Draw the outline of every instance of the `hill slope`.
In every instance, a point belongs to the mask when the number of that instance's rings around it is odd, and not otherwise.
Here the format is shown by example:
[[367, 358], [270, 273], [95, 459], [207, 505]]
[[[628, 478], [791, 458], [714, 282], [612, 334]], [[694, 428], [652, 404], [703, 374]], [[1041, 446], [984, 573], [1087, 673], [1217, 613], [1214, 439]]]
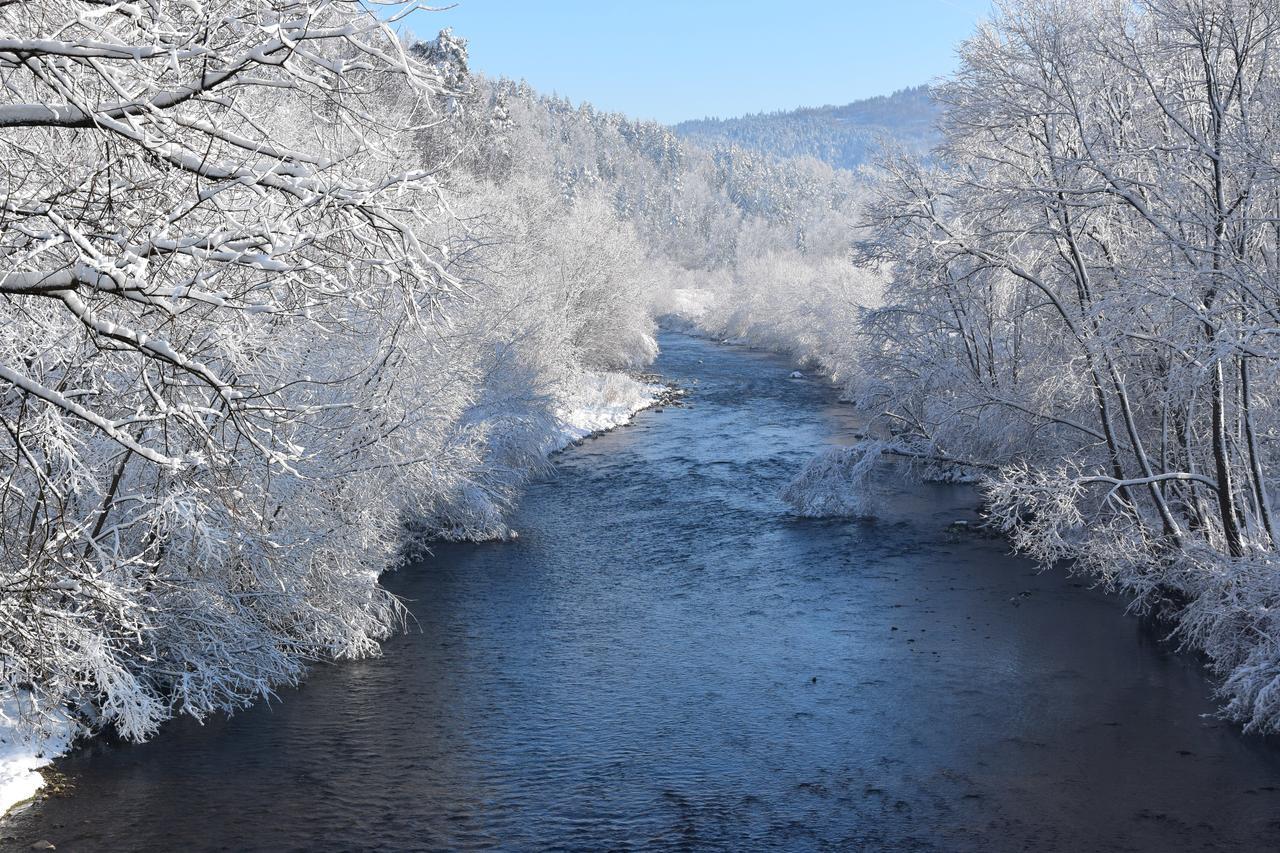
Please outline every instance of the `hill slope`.
[[926, 85], [898, 91], [891, 95], [856, 101], [846, 105], [799, 109], [792, 111], [754, 114], [737, 118], [691, 120], [675, 125], [674, 130], [680, 137], [704, 145], [727, 143], [784, 157], [810, 156], [842, 168], [853, 169], [866, 162], [876, 149], [878, 137], [887, 136], [912, 149], [925, 151], [937, 141], [935, 126], [940, 110]]

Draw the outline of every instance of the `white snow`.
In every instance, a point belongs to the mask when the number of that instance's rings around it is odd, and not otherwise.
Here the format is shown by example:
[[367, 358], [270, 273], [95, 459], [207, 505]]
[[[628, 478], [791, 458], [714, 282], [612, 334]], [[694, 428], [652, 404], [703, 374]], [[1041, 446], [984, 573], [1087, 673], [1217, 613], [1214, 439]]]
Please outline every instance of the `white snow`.
[[554, 440], [553, 450], [562, 449], [593, 434], [610, 430], [628, 423], [636, 413], [654, 404], [662, 390], [662, 386], [644, 382], [622, 373], [586, 373], [570, 396], [558, 409], [556, 415], [561, 428]]
[[72, 723], [65, 719], [54, 724], [52, 733], [30, 734], [27, 728], [18, 726], [21, 710], [19, 697], [0, 701], [0, 817], [16, 805], [31, 799], [45, 783], [39, 770], [51, 763], [53, 759], [65, 752], [73, 739], [74, 729]]

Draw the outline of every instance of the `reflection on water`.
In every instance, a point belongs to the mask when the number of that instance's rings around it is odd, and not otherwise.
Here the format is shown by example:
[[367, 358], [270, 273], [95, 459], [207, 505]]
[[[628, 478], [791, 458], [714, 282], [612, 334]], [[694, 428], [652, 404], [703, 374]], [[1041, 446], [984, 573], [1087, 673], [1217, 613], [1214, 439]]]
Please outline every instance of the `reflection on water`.
[[1280, 748], [1211, 718], [1210, 688], [1193, 660], [1173, 654], [1112, 599], [1005, 555], [1000, 541], [946, 535], [947, 522], [971, 516], [972, 495], [959, 487], [885, 485], [886, 511], [878, 521], [805, 521], [787, 517], [776, 492], [817, 444], [847, 439], [853, 426], [824, 384], [787, 378], [792, 366], [774, 358], [668, 334], [658, 369], [693, 390], [690, 407], [643, 414], [636, 424], [564, 454], [556, 478], [533, 487], [515, 521], [522, 538], [514, 543], [440, 546], [433, 557], [388, 579], [393, 590], [411, 601], [417, 629], [388, 643], [382, 659], [322, 668], [279, 703], [205, 725], [180, 720], [145, 746], [91, 745], [58, 765], [77, 788], [0, 823], [0, 833], [19, 849], [47, 837], [63, 851], [574, 849], [1172, 850], [1266, 848], [1280, 841]]

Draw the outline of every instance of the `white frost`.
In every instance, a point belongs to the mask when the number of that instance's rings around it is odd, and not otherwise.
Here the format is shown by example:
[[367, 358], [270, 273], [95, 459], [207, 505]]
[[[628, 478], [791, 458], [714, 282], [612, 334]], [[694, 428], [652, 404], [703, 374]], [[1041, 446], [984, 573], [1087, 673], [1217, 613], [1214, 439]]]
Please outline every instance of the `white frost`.
[[867, 515], [868, 511], [868, 478], [881, 452], [879, 443], [868, 442], [852, 447], [830, 447], [817, 453], [782, 490], [781, 497], [797, 515], [814, 518]]

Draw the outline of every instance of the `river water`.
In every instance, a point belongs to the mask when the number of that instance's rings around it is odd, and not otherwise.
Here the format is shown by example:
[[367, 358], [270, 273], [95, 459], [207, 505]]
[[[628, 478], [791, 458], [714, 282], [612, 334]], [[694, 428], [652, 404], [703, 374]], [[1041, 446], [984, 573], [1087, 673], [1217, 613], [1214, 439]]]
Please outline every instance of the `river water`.
[[15, 850], [47, 838], [61, 851], [582, 850], [1125, 850], [1276, 849], [1280, 842], [1280, 743], [1242, 734], [1212, 716], [1211, 686], [1194, 658], [1176, 654], [1113, 599], [1059, 572], [1037, 573], [997, 540], [947, 533], [948, 522], [972, 516], [973, 494], [961, 486], [907, 486], [886, 477], [878, 520], [811, 521], [789, 517], [776, 493], [816, 446], [851, 439], [854, 421], [823, 382], [788, 378], [793, 366], [778, 358], [669, 333], [656, 369], [691, 390], [689, 406], [641, 414], [634, 424], [563, 453], [556, 476], [534, 486], [517, 514], [517, 542], [447, 545], [387, 580], [417, 617], [413, 630], [387, 643], [381, 659], [318, 668], [303, 688], [229, 719], [174, 722], [147, 745], [93, 743], [56, 764], [73, 788], [0, 821], [0, 836]]

